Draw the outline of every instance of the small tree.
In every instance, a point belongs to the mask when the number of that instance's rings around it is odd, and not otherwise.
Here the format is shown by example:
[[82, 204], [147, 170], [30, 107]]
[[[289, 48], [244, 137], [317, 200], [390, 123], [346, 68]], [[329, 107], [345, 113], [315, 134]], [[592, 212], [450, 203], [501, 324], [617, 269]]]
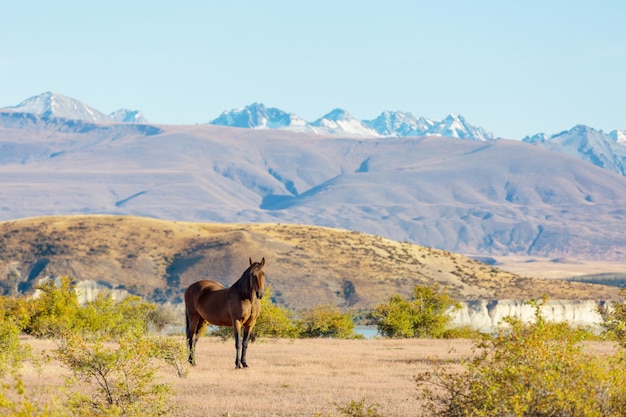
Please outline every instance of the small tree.
[[304, 312], [297, 324], [300, 329], [301, 336], [306, 337], [322, 337], [345, 338], [360, 338], [354, 331], [355, 326], [351, 316], [347, 313], [343, 313], [336, 307], [324, 305], [318, 305]]
[[83, 416], [112, 415], [137, 416], [152, 415], [167, 415], [169, 411], [166, 400], [170, 390], [170, 385], [154, 383], [157, 368], [149, 362], [154, 355], [154, 346], [150, 340], [137, 334], [128, 336], [120, 341], [118, 348], [106, 347], [102, 340], [89, 343], [74, 333], [66, 332], [61, 339], [56, 354], [60, 361], [73, 372], [76, 381], [92, 388], [91, 393], [76, 392], [70, 395], [68, 405], [74, 414]]
[[387, 303], [378, 304], [368, 316], [369, 323], [376, 326], [379, 333], [385, 337], [400, 338], [425, 337], [432, 337], [436, 338], [444, 336], [451, 319], [450, 310], [459, 308], [458, 303], [451, 298], [441, 287], [430, 287], [416, 286], [413, 291], [412, 297], [408, 300], [399, 295], [392, 296]]
[[19, 338], [20, 329], [14, 321], [7, 317], [0, 316], [0, 378], [7, 374], [20, 368], [23, 361], [29, 357], [32, 349], [29, 345], [21, 344]]
[[78, 313], [79, 307], [78, 299], [69, 276], [63, 276], [61, 279], [61, 284], [58, 288], [53, 280], [48, 280], [42, 284], [36, 287], [39, 291], [39, 297], [32, 299], [28, 302], [31, 313], [29, 322], [25, 324], [24, 331], [37, 337], [57, 337], [69, 329], [72, 329], [75, 325], [75, 319]]
[[[598, 310], [601, 315], [603, 320], [602, 325], [605, 330], [605, 336], [618, 342], [622, 348], [626, 348], [626, 303], [621, 302], [608, 306], [599, 306]], [[619, 293], [623, 296], [626, 296], [626, 290], [623, 290]]]
[[293, 316], [292, 312], [285, 308], [277, 305], [272, 301], [272, 295], [271, 286], [268, 286], [265, 291], [265, 294], [261, 301], [261, 312], [257, 320], [254, 330], [255, 335], [265, 337], [290, 338], [297, 338], [299, 335], [299, 330], [293, 320]]

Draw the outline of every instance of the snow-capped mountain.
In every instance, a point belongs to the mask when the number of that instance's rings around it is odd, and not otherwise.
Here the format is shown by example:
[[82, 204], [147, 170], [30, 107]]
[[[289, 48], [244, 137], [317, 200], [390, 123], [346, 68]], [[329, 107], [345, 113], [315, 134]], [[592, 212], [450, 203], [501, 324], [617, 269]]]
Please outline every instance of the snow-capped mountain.
[[243, 128], [266, 129], [291, 128], [306, 127], [306, 122], [297, 116], [274, 107], [268, 107], [261, 103], [255, 103], [238, 109], [223, 112], [219, 117], [210, 122], [208, 124]]
[[148, 122], [142, 113], [137, 110], [120, 109], [108, 115], [87, 105], [76, 99], [54, 92], [46, 92], [39, 95], [31, 97], [14, 106], [7, 107], [8, 110], [18, 113], [33, 114], [44, 120], [55, 119], [80, 120], [86, 122], [119, 122], [142, 123]]
[[435, 123], [434, 132], [429, 132], [429, 134], [435, 133], [442, 136], [481, 141], [497, 139], [494, 135], [479, 127], [472, 126], [461, 115], [450, 114], [438, 123]]
[[308, 122], [295, 115], [273, 107], [267, 107], [262, 104], [256, 103], [243, 108], [223, 112], [219, 117], [209, 122], [209, 124], [244, 128], [269, 129], [287, 129], [326, 135], [337, 135], [353, 137], [392, 137], [427, 136], [432, 135], [482, 141], [496, 139], [495, 135], [482, 128], [471, 125], [462, 116], [451, 114], [439, 122], [421, 117], [417, 119], [412, 114], [399, 111], [384, 111], [374, 120], [360, 120], [352, 116], [348, 111], [339, 108], [335, 109], [313, 122]]
[[33, 114], [43, 119], [58, 118], [96, 122], [110, 121], [109, 116], [77, 100], [58, 93], [46, 92], [37, 96], [31, 97], [23, 101], [17, 105], [8, 108], [17, 112]]
[[364, 124], [377, 132], [381, 136], [386, 137], [397, 136], [401, 137], [410, 136], [416, 136], [418, 132], [425, 132], [432, 128], [435, 123], [427, 119], [423, 118], [417, 119], [410, 113], [406, 113], [399, 111], [383, 111], [376, 119], [363, 121]]
[[626, 177], [626, 143], [624, 131], [615, 130], [607, 134], [589, 127], [582, 125], [578, 125], [569, 130], [561, 132], [550, 136], [543, 133], [525, 137], [521, 141], [545, 147], [550, 150], [570, 155]]
[[374, 130], [368, 127], [362, 122], [354, 117], [345, 110], [337, 108], [328, 113], [320, 118], [309, 124], [315, 133], [330, 135], [344, 135], [370, 137], [376, 137], [380, 135]]
[[385, 111], [375, 119], [362, 122], [367, 126], [372, 128], [381, 136], [387, 137], [426, 136], [432, 135], [458, 138], [463, 139], [483, 141], [497, 139], [492, 133], [488, 132], [482, 128], [471, 125], [461, 115], [450, 114], [441, 121], [436, 121], [421, 117], [417, 119], [410, 113]]

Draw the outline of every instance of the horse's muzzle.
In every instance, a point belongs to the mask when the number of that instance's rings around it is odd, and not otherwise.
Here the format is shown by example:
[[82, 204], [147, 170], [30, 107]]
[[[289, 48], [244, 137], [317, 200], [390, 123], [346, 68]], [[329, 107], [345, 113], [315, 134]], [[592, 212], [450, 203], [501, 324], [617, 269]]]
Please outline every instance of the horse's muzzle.
[[262, 299], [262, 298], [264, 294], [264, 290], [260, 290], [262, 291], [256, 291], [256, 295], [258, 299]]

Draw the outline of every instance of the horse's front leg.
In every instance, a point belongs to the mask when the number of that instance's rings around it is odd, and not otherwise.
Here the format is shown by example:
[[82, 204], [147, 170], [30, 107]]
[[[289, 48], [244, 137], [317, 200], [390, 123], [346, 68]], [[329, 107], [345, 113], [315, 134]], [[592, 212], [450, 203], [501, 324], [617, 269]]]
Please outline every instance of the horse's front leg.
[[243, 329], [243, 338], [241, 356], [241, 365], [245, 368], [249, 367], [248, 366], [246, 362], [246, 357], [247, 349], [250, 337], [251, 329], [249, 326], [244, 326]]
[[242, 351], [242, 342], [240, 334], [241, 332], [241, 322], [236, 320], [235, 320], [233, 324], [234, 335], [235, 339], [236, 355], [236, 359], [235, 364], [238, 369], [242, 367], [242, 363], [240, 357], [240, 355]]

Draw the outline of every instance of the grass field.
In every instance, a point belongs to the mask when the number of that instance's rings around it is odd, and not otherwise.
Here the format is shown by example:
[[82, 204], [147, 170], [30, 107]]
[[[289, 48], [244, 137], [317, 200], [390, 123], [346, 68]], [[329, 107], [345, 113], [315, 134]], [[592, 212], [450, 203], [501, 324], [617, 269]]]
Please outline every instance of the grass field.
[[[385, 416], [421, 416], [422, 408], [414, 378], [420, 372], [431, 370], [439, 363], [462, 371], [462, 360], [473, 355], [473, 342], [469, 340], [428, 340], [424, 339], [402, 340], [335, 340], [331, 339], [263, 340], [251, 344], [248, 355], [249, 369], [236, 370], [234, 366], [234, 347], [232, 341], [223, 342], [215, 338], [202, 337], [197, 345], [197, 366], [190, 369], [187, 378], [178, 378], [172, 368], [164, 367], [159, 374], [159, 382], [169, 382], [175, 390], [171, 400], [175, 407], [175, 416], [339, 416], [339, 406], [345, 406], [354, 401], [376, 406], [377, 411]], [[61, 396], [65, 378], [68, 372], [53, 360], [39, 371], [28, 365], [23, 369], [25, 385], [33, 392], [40, 393], [37, 398], [44, 401], [55, 395]], [[55, 350], [55, 341], [27, 338], [36, 353]], [[609, 343], [594, 342], [589, 346], [600, 354], [614, 352], [615, 346]]]

